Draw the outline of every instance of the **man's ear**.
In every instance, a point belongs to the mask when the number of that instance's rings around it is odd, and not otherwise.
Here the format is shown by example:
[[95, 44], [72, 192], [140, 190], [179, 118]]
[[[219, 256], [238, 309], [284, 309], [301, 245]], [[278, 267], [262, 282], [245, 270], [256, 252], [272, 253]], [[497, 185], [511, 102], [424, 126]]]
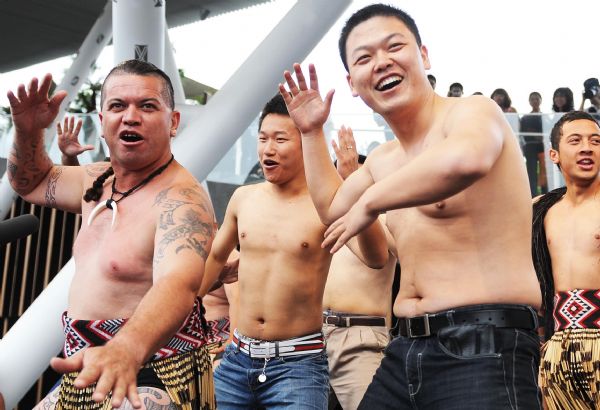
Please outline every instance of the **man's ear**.
[[421, 45], [420, 48], [421, 57], [423, 61], [424, 68], [427, 70], [431, 68], [431, 64], [428, 55], [428, 50], [426, 46], [425, 45]]
[[353, 97], [358, 97], [359, 95], [355, 90], [353, 84], [350, 74], [348, 73], [346, 76], [347, 81]]
[[171, 120], [170, 137], [175, 137], [180, 123], [180, 112], [177, 111], [173, 111], [171, 115]]
[[557, 150], [551, 149], [549, 151], [549, 156], [552, 162], [557, 165], [559, 164], [559, 160], [560, 158], [559, 153]]

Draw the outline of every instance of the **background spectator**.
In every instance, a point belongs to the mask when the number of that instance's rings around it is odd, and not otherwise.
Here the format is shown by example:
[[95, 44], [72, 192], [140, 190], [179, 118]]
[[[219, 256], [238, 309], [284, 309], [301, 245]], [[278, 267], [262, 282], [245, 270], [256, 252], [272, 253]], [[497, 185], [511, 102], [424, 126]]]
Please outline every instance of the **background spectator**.
[[569, 112], [574, 110], [574, 102], [573, 93], [571, 89], [567, 87], [560, 87], [555, 90], [553, 96], [553, 101], [552, 110], [555, 112]]
[[449, 97], [462, 97], [463, 93], [463, 87], [461, 83], [456, 82], [451, 84], [447, 95]]
[[540, 107], [542, 99], [541, 94], [535, 91], [529, 94], [529, 103], [531, 107], [531, 113], [523, 116], [520, 122], [520, 134], [523, 152], [525, 157], [531, 193], [532, 197], [547, 192], [547, 184], [543, 138], [542, 117]]
[[512, 102], [506, 90], [502, 88], [498, 88], [491, 93], [491, 98], [499, 105], [503, 112], [508, 113], [517, 113], [516, 109], [512, 106]]
[[434, 75], [430, 74], [428, 74], [427, 77], [433, 89], [435, 90], [436, 86], [436, 77]]

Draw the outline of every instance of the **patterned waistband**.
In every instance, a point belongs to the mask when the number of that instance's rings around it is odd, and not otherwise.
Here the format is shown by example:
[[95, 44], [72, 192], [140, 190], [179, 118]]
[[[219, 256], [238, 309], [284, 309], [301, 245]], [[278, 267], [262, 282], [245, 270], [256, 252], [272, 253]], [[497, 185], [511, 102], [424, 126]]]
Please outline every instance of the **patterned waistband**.
[[324, 350], [325, 346], [324, 338], [321, 332], [295, 338], [278, 341], [267, 341], [255, 339], [239, 334], [236, 329], [233, 336], [233, 344], [238, 350], [252, 358], [267, 358], [305, 355], [318, 353]]
[[554, 299], [554, 309], [553, 314], [555, 331], [571, 328], [571, 329], [584, 328], [596, 329], [600, 328], [600, 289], [590, 290], [585, 290], [575, 289], [573, 290], [556, 292]]
[[[79, 320], [68, 317], [65, 311], [62, 318], [65, 340], [63, 351], [65, 357], [70, 357], [84, 348], [103, 345], [113, 338], [129, 319], [85, 320]], [[197, 297], [192, 310], [185, 320], [183, 324], [166, 345], [154, 354], [150, 361], [154, 361], [182, 354], [197, 349], [206, 344], [206, 335], [203, 326], [202, 305], [201, 300]]]
[[229, 338], [230, 330], [230, 319], [227, 317], [224, 318], [208, 321], [207, 343], [211, 345], [219, 345]]

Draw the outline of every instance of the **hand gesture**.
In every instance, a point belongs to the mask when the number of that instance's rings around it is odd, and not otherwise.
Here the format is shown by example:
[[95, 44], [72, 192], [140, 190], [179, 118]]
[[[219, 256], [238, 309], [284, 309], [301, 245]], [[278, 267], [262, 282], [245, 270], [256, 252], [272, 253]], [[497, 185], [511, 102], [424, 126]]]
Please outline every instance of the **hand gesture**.
[[55, 119], [61, 103], [67, 95], [65, 91], [58, 91], [50, 100], [48, 94], [52, 81], [51, 75], [47, 73], [38, 87], [38, 78], [33, 78], [30, 82], [26, 91], [24, 84], [20, 84], [17, 89], [17, 97], [10, 90], [7, 95], [11, 108], [14, 127], [17, 133], [29, 136], [36, 132], [47, 128]]
[[322, 128], [329, 115], [334, 92], [334, 90], [330, 90], [327, 94], [324, 101], [321, 97], [318, 86], [318, 80], [315, 68], [313, 64], [309, 64], [310, 89], [308, 87], [300, 65], [296, 63], [294, 69], [298, 83], [297, 85], [289, 71], [284, 71], [284, 76], [290, 91], [286, 90], [283, 84], [279, 84], [279, 91], [283, 97], [288, 109], [290, 116], [301, 133], [305, 134]]
[[337, 170], [342, 179], [346, 179], [351, 174], [358, 169], [359, 165], [358, 160], [358, 154], [356, 148], [356, 144], [353, 135], [352, 129], [348, 127], [342, 126], [338, 132], [338, 137], [339, 145], [332, 139], [331, 144], [335, 153], [337, 161]]
[[69, 158], [75, 158], [80, 154], [88, 150], [94, 150], [94, 145], [80, 145], [78, 137], [82, 125], [82, 121], [80, 118], [75, 126], [74, 116], [69, 118], [65, 117], [63, 128], [58, 121], [56, 125], [58, 138], [58, 146], [63, 155]]
[[115, 344], [113, 339], [104, 346], [88, 348], [68, 358], [53, 358], [50, 363], [53, 369], [59, 373], [80, 372], [74, 383], [76, 388], [84, 388], [96, 382], [96, 387], [92, 397], [95, 402], [102, 402], [112, 390], [112, 408], [117, 408], [122, 405], [126, 396], [134, 408], [141, 408], [142, 404], [138, 394], [136, 385], [137, 375], [141, 365], [133, 356], [130, 349], [119, 344]]
[[354, 236], [362, 231], [373, 223], [378, 217], [377, 213], [369, 212], [359, 199], [348, 212], [330, 225], [324, 235], [325, 239], [322, 244], [322, 248], [326, 248], [332, 246], [330, 253], [335, 253], [342, 247]]

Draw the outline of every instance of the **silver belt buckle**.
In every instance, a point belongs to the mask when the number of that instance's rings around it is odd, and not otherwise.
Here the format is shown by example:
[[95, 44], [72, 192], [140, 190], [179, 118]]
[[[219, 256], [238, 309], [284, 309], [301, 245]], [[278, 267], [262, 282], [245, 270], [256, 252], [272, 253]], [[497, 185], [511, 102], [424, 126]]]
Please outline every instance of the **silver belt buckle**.
[[[426, 337], [431, 335], [430, 330], [429, 316], [427, 313], [419, 317], [413, 318], [408, 318], [406, 324], [407, 322], [407, 333], [409, 338], [413, 338]], [[416, 323], [417, 318], [418, 320], [422, 320], [424, 324], [424, 333], [422, 334], [413, 334], [412, 330], [411, 323], [414, 319]]]
[[253, 342], [250, 342], [249, 345], [250, 358], [265, 358], [270, 357], [270, 349], [269, 342], [257, 341]]

